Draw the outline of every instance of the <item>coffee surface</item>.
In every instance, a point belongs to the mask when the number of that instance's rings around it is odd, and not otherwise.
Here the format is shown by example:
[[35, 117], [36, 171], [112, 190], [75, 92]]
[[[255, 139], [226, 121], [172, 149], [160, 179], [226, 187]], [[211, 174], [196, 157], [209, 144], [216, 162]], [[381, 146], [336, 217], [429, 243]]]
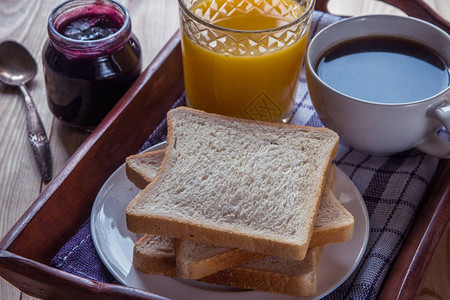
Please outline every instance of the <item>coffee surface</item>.
[[384, 37], [368, 37], [351, 40], [339, 44], [326, 53], [320, 60], [316, 69], [317, 74], [325, 83], [342, 93], [363, 100], [380, 103], [404, 103], [413, 102], [434, 96], [449, 86], [450, 79], [448, 67], [443, 59], [434, 51], [428, 47], [415, 42], [403, 39]]

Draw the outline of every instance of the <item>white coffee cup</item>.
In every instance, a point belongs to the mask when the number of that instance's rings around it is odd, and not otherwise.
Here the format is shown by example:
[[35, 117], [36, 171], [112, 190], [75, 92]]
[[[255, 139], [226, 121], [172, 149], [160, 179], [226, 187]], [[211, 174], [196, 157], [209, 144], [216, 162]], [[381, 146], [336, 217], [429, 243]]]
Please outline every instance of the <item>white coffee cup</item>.
[[389, 155], [410, 149], [416, 148], [426, 153], [442, 158], [450, 158], [450, 143], [437, 136], [437, 131], [443, 124], [450, 133], [450, 86], [432, 97], [408, 103], [388, 104], [378, 103], [357, 99], [342, 93], [329, 86], [317, 75], [315, 68], [323, 55], [333, 47], [345, 41], [361, 37], [374, 36], [384, 36], [404, 38], [415, 41], [428, 46], [439, 54], [448, 66], [450, 65], [450, 35], [433, 25], [415, 18], [389, 15], [371, 15], [349, 18], [330, 25], [314, 36], [310, 43], [306, 56], [306, 71], [308, 87], [313, 104], [318, 114], [325, 126], [336, 131], [345, 143], [358, 151], [374, 155]]

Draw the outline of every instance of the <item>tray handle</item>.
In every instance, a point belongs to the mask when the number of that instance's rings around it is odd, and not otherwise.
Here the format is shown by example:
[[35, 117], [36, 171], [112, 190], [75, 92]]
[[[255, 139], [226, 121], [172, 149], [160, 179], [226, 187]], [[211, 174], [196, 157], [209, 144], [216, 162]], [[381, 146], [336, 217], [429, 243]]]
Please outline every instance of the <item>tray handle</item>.
[[[437, 13], [426, 3], [422, 0], [379, 0], [395, 7], [403, 11], [409, 16], [424, 20], [435, 25], [439, 27], [448, 33], [450, 33], [450, 22], [445, 19]], [[327, 6], [329, 1], [330, 0], [316, 0], [315, 8], [318, 10], [329, 13]]]
[[118, 299], [125, 300], [167, 300], [169, 299], [148, 292], [120, 285], [111, 284], [94, 281], [70, 274], [48, 266], [14, 254], [4, 250], [0, 250], [0, 272], [4, 278], [28, 295], [41, 299], [55, 299], [76, 300], [80, 299], [101, 300], [114, 300]]

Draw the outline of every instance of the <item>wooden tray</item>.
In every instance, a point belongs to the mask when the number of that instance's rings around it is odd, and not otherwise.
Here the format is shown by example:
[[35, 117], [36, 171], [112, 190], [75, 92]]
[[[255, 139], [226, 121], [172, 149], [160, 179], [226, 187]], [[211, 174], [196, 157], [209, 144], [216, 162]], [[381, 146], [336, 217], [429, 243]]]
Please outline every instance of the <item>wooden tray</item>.
[[[409, 16], [421, 19], [431, 23], [450, 33], [450, 22], [444, 18], [435, 11], [423, 0], [380, 0], [403, 11]], [[329, 0], [316, 0], [315, 9], [326, 12], [329, 12], [327, 7]]]
[[[164, 118], [168, 110], [184, 91], [179, 33], [177, 32], [121, 100], [71, 158], [63, 169], [51, 182], [0, 243], [0, 275], [25, 293], [40, 298], [55, 299], [162, 299], [158, 295], [121, 285], [107, 284], [86, 279], [67, 273], [49, 266], [50, 260], [67, 240], [74, 235], [82, 223], [89, 217], [92, 205], [99, 190], [111, 173], [124, 162], [126, 156], [136, 153], [150, 134]], [[381, 295], [391, 298], [408, 299], [415, 296], [426, 272], [435, 250], [448, 226], [450, 215], [450, 166], [449, 161], [442, 161], [424, 205], [421, 210], [394, 267], [385, 282]]]

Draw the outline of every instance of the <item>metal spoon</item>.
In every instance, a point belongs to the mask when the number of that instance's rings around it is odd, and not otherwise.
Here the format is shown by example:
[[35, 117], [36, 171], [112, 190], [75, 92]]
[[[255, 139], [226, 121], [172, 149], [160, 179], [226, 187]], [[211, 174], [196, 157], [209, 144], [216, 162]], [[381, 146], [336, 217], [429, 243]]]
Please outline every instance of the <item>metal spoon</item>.
[[25, 85], [28, 82], [32, 80], [37, 72], [37, 64], [27, 49], [17, 42], [11, 41], [5, 41], [0, 44], [0, 81], [7, 85], [18, 86], [23, 94], [26, 106], [27, 127], [29, 136], [29, 140], [31, 145], [43, 179], [48, 182], [52, 177], [51, 163], [51, 159], [49, 143], [43, 124], [33, 101]]

